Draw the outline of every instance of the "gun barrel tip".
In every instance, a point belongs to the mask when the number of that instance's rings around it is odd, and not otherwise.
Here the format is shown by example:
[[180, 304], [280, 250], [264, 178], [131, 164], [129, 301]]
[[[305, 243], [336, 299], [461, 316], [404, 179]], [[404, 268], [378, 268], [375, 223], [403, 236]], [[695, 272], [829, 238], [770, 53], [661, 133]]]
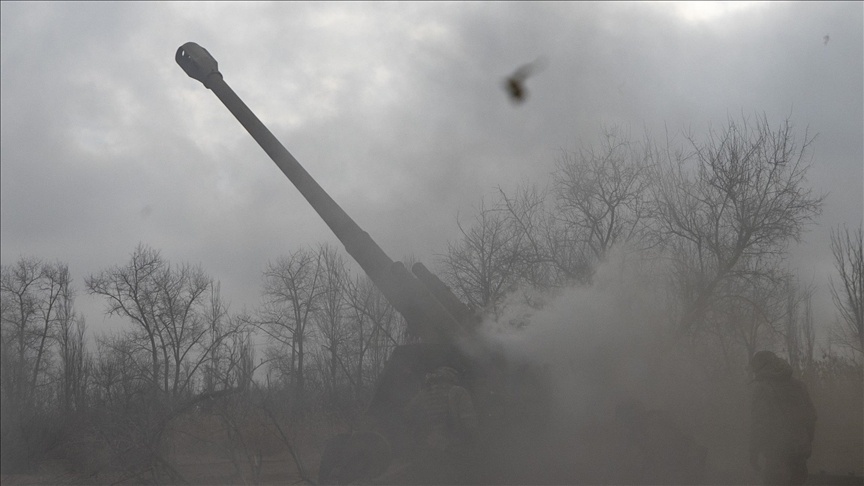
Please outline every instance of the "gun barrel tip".
[[209, 52], [199, 45], [193, 42], [188, 42], [179, 47], [175, 55], [175, 60], [180, 67], [191, 77], [204, 83], [206, 87], [210, 88], [211, 79], [211, 75], [216, 75], [221, 76], [218, 71], [218, 64]]

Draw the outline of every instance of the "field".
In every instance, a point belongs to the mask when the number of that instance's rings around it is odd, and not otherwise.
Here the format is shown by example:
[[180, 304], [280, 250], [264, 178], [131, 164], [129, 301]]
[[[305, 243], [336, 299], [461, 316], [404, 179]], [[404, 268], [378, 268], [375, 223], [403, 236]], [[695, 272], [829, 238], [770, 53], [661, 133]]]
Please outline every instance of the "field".
[[[155, 460], [145, 461], [146, 450], [128, 441], [125, 450], [122, 441], [106, 442], [84, 427], [73, 437], [47, 454], [36, 469], [26, 474], [3, 474], [0, 481], [4, 485], [147, 484], [181, 484], [204, 485], [247, 484], [316, 484], [318, 465], [325, 441], [334, 435], [349, 429], [348, 424], [317, 408], [301, 416], [267, 413], [236, 396], [206, 410], [196, 409], [172, 419], [162, 433]], [[812, 456], [808, 464], [811, 474], [808, 484], [861, 484], [864, 473], [864, 395], [861, 381], [857, 375], [837, 377], [823, 374], [821, 378], [806, 377], [819, 416]], [[704, 411], [714, 420], [702, 423], [692, 431], [709, 450], [706, 484], [758, 484], [758, 478], [748, 465], [747, 460], [746, 397], [728, 396], [726, 402], [716, 402], [716, 409]]]

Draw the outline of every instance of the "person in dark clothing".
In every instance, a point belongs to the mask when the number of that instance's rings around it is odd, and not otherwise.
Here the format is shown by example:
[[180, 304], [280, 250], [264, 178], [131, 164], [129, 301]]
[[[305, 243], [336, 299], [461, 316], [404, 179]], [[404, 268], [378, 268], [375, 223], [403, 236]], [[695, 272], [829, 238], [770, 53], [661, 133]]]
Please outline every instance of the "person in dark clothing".
[[816, 412], [806, 387], [802, 382], [792, 377], [792, 368], [786, 361], [769, 351], [759, 351], [752, 357], [750, 365], [755, 377], [751, 408], [750, 462], [754, 469], [761, 472], [763, 484], [803, 485], [808, 475], [806, 462], [810, 456], [815, 430]]

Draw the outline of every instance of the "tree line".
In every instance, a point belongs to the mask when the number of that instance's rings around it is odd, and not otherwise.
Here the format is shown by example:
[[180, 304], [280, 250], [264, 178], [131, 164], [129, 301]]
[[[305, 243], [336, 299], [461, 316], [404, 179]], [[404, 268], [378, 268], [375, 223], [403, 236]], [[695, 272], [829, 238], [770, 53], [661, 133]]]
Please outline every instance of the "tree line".
[[[154, 482], [179, 480], [160, 448], [163, 430], [173, 418], [227, 395], [256, 396], [259, 412], [270, 418], [290, 450], [293, 439], [279, 427], [281, 411], [300, 421], [307, 410], [318, 409], [350, 421], [360, 414], [393, 347], [413, 341], [402, 318], [365, 275], [354, 274], [340, 251], [326, 244], [295, 250], [270, 262], [262, 272], [260, 305], [251, 311], [231, 312], [217, 281], [198, 265], [172, 263], [157, 250], [141, 243], [126, 262], [84, 277], [84, 290], [106, 302], [106, 313], [128, 322], [128, 327], [87, 337], [86, 319], [75, 310], [76, 287], [65, 263], [25, 257], [1, 268], [3, 470], [24, 469], [38, 462], [52, 446], [68, 438], [75, 423], [88, 423], [91, 441], [110, 444], [113, 465], [150, 472]], [[806, 185], [812, 138], [805, 133], [800, 140], [788, 119], [773, 128], [765, 118], [734, 120], [702, 137], [684, 132], [678, 141], [635, 140], [619, 127], [606, 128], [598, 142], [561, 154], [545, 188], [529, 184], [483, 196], [470, 221], [456, 220], [460, 235], [435, 259], [436, 272], [461, 300], [487, 319], [497, 320], [514, 304], [540, 309], [564, 288], [590, 285], [597, 269], [616, 254], [654, 263], [665, 291], [670, 331], [706, 354], [717, 371], [733, 371], [759, 348], [781, 349], [798, 370], [813, 366], [818, 357], [811, 301], [813, 286], [801, 283], [787, 265], [787, 250], [819, 216], [824, 198]], [[833, 343], [848, 349], [859, 367], [864, 345], [864, 264], [861, 227], [832, 229], [831, 240], [836, 270], [829, 287], [840, 317], [831, 327]], [[532, 325], [527, 320], [509, 323], [516, 327]], [[255, 470], [255, 457], [247, 456], [250, 469]]]
[[[648, 136], [639, 142], [619, 127], [606, 128], [598, 142], [561, 155], [546, 187], [528, 184], [482, 198], [470, 223], [456, 221], [462, 237], [449, 245], [439, 264], [442, 277], [461, 298], [493, 316], [500, 316], [516, 291], [521, 293], [521, 304], [540, 307], [555, 290], [575, 285], [590, 285], [595, 271], [615, 253], [649, 263], [666, 290], [670, 330], [704, 345], [706, 352], [717, 354], [717, 365], [731, 370], [759, 349], [776, 347], [786, 352], [795, 365], [799, 359], [813, 359], [816, 347], [811, 303], [813, 284], [800, 281], [788, 264], [788, 250], [819, 217], [825, 197], [806, 186], [812, 138], [805, 133], [800, 141], [789, 119], [773, 128], [764, 116], [753, 119], [731, 120], [721, 129], [700, 137], [685, 132], [677, 144], [667, 136], [662, 146]], [[831, 292], [841, 318], [831, 325], [831, 344], [861, 358], [864, 327], [862, 316], [864, 268], [860, 226], [854, 231], [845, 226], [832, 229], [831, 238], [836, 273], [831, 279]]]

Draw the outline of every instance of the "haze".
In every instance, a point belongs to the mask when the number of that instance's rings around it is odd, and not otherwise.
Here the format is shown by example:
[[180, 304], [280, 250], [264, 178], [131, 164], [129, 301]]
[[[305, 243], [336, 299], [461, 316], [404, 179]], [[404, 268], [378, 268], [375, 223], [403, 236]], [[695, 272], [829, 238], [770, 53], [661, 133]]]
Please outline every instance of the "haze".
[[[829, 232], [843, 225], [858, 229], [864, 220], [864, 5], [860, 2], [570, 2], [423, 3], [173, 2], [4, 2], [0, 3], [0, 258], [5, 267], [25, 256], [68, 263], [78, 293], [74, 307], [87, 321], [88, 337], [131, 327], [127, 319], [105, 316], [105, 298], [87, 294], [83, 278], [126, 262], [139, 243], [157, 250], [170, 262], [198, 264], [221, 285], [221, 294], [233, 312], [261, 305], [264, 270], [281, 256], [322, 242], [343, 249], [336, 237], [212, 93], [184, 74], [174, 61], [175, 50], [189, 40], [200, 44], [214, 56], [226, 81], [329, 194], [394, 260], [421, 261], [434, 270], [484, 200], [531, 185], [546, 186], [563, 155], [599, 141], [606, 127], [662, 141], [688, 131], [700, 137], [735, 120], [763, 117], [774, 128], [789, 119], [797, 137], [815, 136], [807, 154], [807, 187], [825, 197], [820, 214], [789, 249], [786, 264], [803, 285], [811, 285], [819, 345], [829, 347], [828, 329], [839, 317], [828, 292], [829, 277], [836, 279]], [[651, 272], [617, 271], [615, 256], [598, 268], [593, 287], [562, 290], [541, 312], [514, 305], [503, 310], [486, 336], [512, 353], [542, 365], [564, 385], [556, 388], [557, 418], [592, 421], [624, 397], [637, 396], [655, 405], [691, 411], [704, 406], [686, 386], [688, 355], [669, 352], [668, 342], [653, 332], [669, 319], [657, 308]], [[507, 77], [531, 62], [537, 62], [515, 96], [505, 88]], [[735, 452], [723, 451], [718, 468], [734, 469]], [[504, 325], [522, 320], [533, 323], [516, 337]]]

